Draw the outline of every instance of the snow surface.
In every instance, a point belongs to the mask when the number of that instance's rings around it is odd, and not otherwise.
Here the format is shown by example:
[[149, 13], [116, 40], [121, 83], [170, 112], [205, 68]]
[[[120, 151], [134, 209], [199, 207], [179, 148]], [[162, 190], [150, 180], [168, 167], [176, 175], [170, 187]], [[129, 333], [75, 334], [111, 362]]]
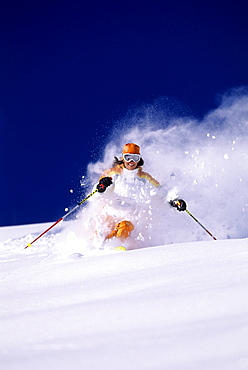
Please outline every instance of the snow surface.
[[56, 237], [60, 234], [61, 226], [30, 248], [24, 249], [27, 242], [45, 230], [51, 224], [39, 224], [0, 228], [1, 295], [0, 316], [0, 365], [2, 370], [81, 369], [171, 369], [219, 369], [248, 369], [248, 243], [247, 239], [214, 241], [210, 238], [206, 241], [173, 244], [122, 252], [89, 254], [82, 257], [78, 254], [62, 255], [56, 245]]

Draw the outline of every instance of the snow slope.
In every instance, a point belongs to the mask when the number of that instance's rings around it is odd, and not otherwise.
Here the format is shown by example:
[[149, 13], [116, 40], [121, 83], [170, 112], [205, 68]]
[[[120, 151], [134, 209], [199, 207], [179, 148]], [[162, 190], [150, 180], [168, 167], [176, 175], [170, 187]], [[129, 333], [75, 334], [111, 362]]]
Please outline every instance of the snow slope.
[[81, 256], [77, 255], [62, 255], [56, 245], [56, 238], [63, 226], [59, 227], [31, 248], [24, 249], [27, 242], [47, 228], [48, 224], [0, 228], [1, 297], [0, 314], [0, 365], [2, 370], [81, 369], [98, 370], [178, 369], [182, 370], [215, 369], [222, 370], [248, 369], [248, 239], [214, 241], [210, 238], [206, 241], [172, 244], [124, 252]]

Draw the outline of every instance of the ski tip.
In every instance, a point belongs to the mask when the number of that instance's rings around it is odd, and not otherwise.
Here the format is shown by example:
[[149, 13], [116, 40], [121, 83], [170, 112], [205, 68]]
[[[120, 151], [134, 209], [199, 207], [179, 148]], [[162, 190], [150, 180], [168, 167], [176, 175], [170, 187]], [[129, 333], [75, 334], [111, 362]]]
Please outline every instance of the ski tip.
[[32, 247], [32, 244], [30, 243], [28, 243], [26, 247], [23, 249], [29, 248], [27, 247]]
[[122, 246], [117, 246], [119, 247], [115, 247], [114, 250], [121, 251], [127, 251], [127, 249], [126, 248]]

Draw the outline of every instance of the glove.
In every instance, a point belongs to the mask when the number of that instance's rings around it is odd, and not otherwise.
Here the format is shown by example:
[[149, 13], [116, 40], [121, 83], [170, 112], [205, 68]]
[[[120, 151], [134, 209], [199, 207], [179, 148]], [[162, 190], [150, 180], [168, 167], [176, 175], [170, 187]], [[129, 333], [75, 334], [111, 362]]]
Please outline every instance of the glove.
[[182, 199], [173, 199], [175, 200], [170, 200], [170, 202], [169, 202], [171, 206], [177, 208], [178, 211], [185, 211], [187, 207], [186, 202]]
[[110, 177], [103, 177], [99, 182], [97, 186], [96, 187], [98, 191], [98, 192], [103, 193], [106, 189], [106, 188], [112, 184], [112, 178]]

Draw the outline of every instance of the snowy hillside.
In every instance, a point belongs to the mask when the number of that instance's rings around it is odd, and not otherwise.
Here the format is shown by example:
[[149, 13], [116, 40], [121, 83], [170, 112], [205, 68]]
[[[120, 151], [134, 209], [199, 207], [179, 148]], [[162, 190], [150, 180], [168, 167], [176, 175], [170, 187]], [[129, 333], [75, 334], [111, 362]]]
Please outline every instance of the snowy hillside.
[[166, 245], [124, 252], [103, 253], [81, 257], [77, 255], [61, 255], [55, 241], [63, 225], [47, 236], [31, 248], [25, 249], [26, 242], [44, 230], [48, 224], [0, 228], [1, 297], [0, 316], [0, 362], [2, 370], [84, 369], [91, 370], [136, 370], [141, 369], [222, 370], [248, 369], [248, 239], [214, 241], [214, 240]]

